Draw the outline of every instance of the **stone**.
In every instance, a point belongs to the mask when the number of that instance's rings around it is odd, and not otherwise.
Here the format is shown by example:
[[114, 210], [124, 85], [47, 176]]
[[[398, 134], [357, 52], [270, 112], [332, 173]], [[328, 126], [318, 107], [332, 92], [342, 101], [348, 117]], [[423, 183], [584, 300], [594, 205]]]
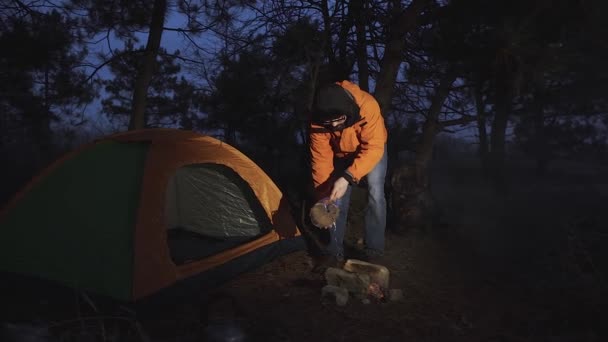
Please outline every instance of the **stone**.
[[391, 301], [401, 301], [405, 298], [404, 297], [402, 289], [390, 289], [388, 295], [388, 300]]
[[389, 270], [385, 266], [374, 264], [367, 262], [359, 260], [353, 259], [348, 259], [342, 268], [346, 271], [359, 274], [364, 274], [369, 276], [370, 282], [378, 284], [380, 288], [385, 290], [389, 288], [390, 274]]
[[353, 295], [357, 298], [364, 298], [367, 294], [370, 283], [370, 276], [367, 274], [349, 272], [342, 269], [329, 267], [325, 273], [325, 277], [327, 284], [343, 288]]
[[339, 306], [343, 306], [347, 304], [349, 298], [349, 294], [347, 289], [332, 285], [327, 285], [322, 288], [322, 297], [330, 296], [334, 297], [337, 305]]

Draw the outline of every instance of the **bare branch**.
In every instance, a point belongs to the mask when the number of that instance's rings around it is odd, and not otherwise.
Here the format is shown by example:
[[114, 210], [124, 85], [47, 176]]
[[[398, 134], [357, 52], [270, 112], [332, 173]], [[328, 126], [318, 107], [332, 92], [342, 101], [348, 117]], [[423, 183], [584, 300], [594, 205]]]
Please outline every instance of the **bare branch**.
[[110, 58], [104, 61], [104, 62], [97, 66], [95, 68], [92, 72], [85, 80], [83, 83], [87, 83], [94, 77], [97, 72], [109, 64], [118, 59], [126, 55], [128, 55], [134, 53], [138, 53], [138, 51], [122, 51], [121, 53], [115, 54]]
[[451, 126], [461, 125], [465, 125], [469, 123], [473, 122], [477, 119], [476, 118], [472, 116], [465, 116], [458, 119], [449, 120], [440, 122], [439, 121], [439, 125], [443, 128]]
[[165, 56], [172, 57], [176, 59], [181, 60], [185, 62], [197, 64], [201, 65], [205, 65], [205, 63], [201, 61], [196, 60], [181, 56], [181, 55], [166, 53], [159, 53], [159, 55]]

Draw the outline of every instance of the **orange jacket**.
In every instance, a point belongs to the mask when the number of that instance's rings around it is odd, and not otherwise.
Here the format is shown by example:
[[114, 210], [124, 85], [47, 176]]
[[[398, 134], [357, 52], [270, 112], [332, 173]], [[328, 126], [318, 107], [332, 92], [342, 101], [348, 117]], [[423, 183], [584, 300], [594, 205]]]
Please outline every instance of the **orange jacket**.
[[353, 163], [346, 171], [355, 183], [370, 172], [381, 159], [383, 155], [387, 138], [387, 131], [377, 102], [372, 95], [360, 89], [357, 85], [347, 81], [337, 82], [351, 94], [360, 110], [360, 120], [354, 123], [340, 131], [332, 132], [321, 126], [311, 123], [310, 138], [310, 144], [312, 168], [312, 176], [315, 188], [325, 184], [329, 179], [334, 169], [333, 158], [354, 157]]

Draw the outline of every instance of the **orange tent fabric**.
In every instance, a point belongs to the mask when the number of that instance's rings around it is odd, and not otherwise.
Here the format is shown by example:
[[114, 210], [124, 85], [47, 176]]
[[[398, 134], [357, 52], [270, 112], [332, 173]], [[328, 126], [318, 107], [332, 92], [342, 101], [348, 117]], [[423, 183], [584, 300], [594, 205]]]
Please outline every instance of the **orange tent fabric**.
[[[300, 236], [300, 232], [288, 209], [286, 200], [277, 186], [255, 163], [235, 148], [214, 138], [187, 131], [172, 129], [147, 129], [116, 134], [96, 141], [77, 150], [56, 161], [28, 184], [8, 205], [0, 215], [0, 225], [14, 207], [34, 188], [63, 164], [94, 148], [98, 145], [110, 142], [125, 143], [144, 143], [148, 144], [141, 181], [141, 188], [135, 222], [132, 233], [132, 259], [124, 262], [133, 262], [133, 273], [131, 279], [131, 299], [136, 300], [152, 294], [175, 283], [223, 264], [263, 247], [284, 240]], [[210, 163], [223, 165], [231, 169], [249, 185], [272, 225], [271, 231], [254, 239], [205, 258], [180, 265], [176, 265], [171, 258], [167, 238], [167, 230], [165, 212], [167, 188], [170, 178], [183, 166]]]

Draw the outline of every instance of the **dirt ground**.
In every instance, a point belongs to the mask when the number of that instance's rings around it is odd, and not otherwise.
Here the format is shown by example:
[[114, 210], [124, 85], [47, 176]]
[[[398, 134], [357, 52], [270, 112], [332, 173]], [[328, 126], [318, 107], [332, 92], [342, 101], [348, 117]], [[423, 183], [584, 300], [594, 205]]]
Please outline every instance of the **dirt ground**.
[[404, 297], [402, 301], [365, 303], [351, 299], [346, 306], [339, 307], [329, 298], [321, 298], [322, 276], [311, 272], [311, 261], [305, 252], [291, 254], [235, 279], [218, 290], [217, 304], [209, 307], [211, 329], [237, 328], [252, 340], [271, 341], [606, 341], [608, 337], [606, 284], [608, 231], [606, 182], [601, 178], [560, 175], [542, 180], [515, 173], [515, 183], [507, 196], [498, 197], [465, 166], [452, 165], [440, 168], [433, 184], [434, 194], [442, 212], [434, 227], [408, 230], [403, 234], [388, 233], [384, 264], [391, 272], [391, 288], [403, 289]]
[[[515, 169], [511, 190], [505, 197], [495, 196], [489, 186], [480, 181], [479, 174], [467, 163], [436, 164], [432, 189], [440, 211], [433, 225], [425, 228], [409, 228], [398, 234], [388, 231], [386, 253], [383, 263], [390, 271], [391, 288], [402, 289], [404, 297], [401, 301], [365, 303], [352, 299], [344, 306], [337, 306], [331, 299], [320, 297], [324, 281], [322, 275], [312, 272], [312, 261], [304, 251], [287, 255], [234, 279], [213, 292], [207, 304], [193, 301], [175, 313], [168, 313], [156, 320], [132, 319], [125, 321], [129, 335], [95, 334], [80, 321], [75, 321], [87, 334], [75, 334], [61, 341], [339, 341], [480, 341], [487, 342], [520, 341], [608, 341], [608, 307], [606, 283], [608, 276], [608, 183], [605, 170], [575, 175], [558, 171], [550, 177], [537, 179]], [[362, 202], [353, 203], [354, 223], [362, 214]], [[355, 227], [349, 230], [349, 241], [356, 241], [360, 235]], [[108, 330], [112, 324], [108, 319], [103, 327]], [[52, 341], [48, 339], [29, 339], [33, 341]]]

